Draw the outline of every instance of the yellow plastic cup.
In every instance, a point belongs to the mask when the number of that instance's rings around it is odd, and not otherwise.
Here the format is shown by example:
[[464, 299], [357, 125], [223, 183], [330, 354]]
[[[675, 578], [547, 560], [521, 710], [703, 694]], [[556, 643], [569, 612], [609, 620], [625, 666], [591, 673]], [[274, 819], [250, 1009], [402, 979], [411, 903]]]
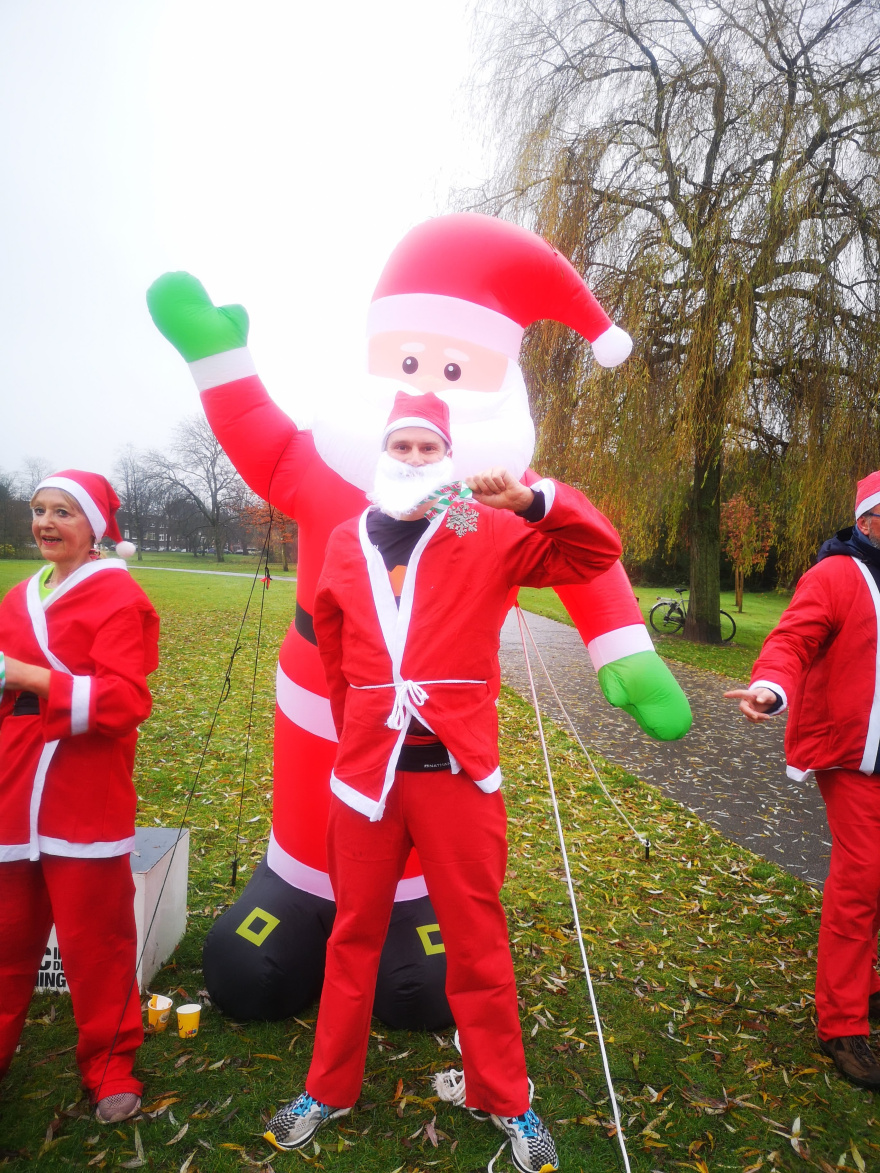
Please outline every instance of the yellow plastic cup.
[[188, 1004], [177, 1008], [178, 1031], [179, 1037], [184, 1038], [194, 1037], [198, 1033], [199, 1027], [201, 1006], [197, 1004]]
[[152, 995], [148, 1003], [148, 1021], [150, 1030], [156, 1034], [166, 1030], [169, 1022], [172, 1005], [172, 999], [161, 995]]

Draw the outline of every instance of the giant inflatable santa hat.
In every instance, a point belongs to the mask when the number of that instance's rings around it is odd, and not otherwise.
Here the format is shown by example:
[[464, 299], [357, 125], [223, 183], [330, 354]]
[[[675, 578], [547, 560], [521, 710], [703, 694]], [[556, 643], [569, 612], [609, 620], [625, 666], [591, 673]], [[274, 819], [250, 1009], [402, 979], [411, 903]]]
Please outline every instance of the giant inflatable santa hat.
[[500, 352], [517, 361], [525, 328], [537, 321], [550, 318], [573, 328], [590, 342], [596, 361], [604, 367], [615, 367], [629, 356], [633, 342], [626, 332], [614, 324], [569, 261], [543, 238], [515, 224], [478, 213], [459, 213], [432, 219], [411, 230], [391, 254], [375, 290], [368, 317], [368, 335], [408, 330], [453, 336]]
[[67, 493], [77, 501], [90, 524], [96, 542], [107, 536], [116, 543], [116, 551], [119, 556], [125, 558], [131, 557], [136, 551], [136, 547], [130, 542], [123, 540], [116, 519], [116, 513], [121, 506], [117, 495], [107, 479], [101, 474], [71, 469], [58, 472], [40, 482], [34, 493], [47, 488], [56, 488]]

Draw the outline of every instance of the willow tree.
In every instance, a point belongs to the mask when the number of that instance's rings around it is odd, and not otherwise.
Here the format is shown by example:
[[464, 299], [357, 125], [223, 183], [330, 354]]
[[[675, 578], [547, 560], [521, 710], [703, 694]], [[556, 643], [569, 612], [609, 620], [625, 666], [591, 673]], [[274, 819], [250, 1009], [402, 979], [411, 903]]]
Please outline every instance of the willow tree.
[[784, 560], [793, 572], [803, 565], [809, 545], [851, 491], [851, 477], [879, 464], [877, 299], [880, 18], [875, 0], [499, 0], [479, 15], [490, 69], [486, 92], [504, 145], [496, 181], [469, 204], [518, 218], [546, 236], [571, 257], [614, 316], [637, 340], [633, 357], [614, 373], [596, 370], [568, 331], [550, 324], [533, 331], [527, 349], [544, 466], [586, 487], [613, 513], [635, 558], [684, 540], [689, 548], [691, 597], [685, 634], [707, 642], [719, 640], [720, 507], [725, 476], [773, 481], [783, 516]]

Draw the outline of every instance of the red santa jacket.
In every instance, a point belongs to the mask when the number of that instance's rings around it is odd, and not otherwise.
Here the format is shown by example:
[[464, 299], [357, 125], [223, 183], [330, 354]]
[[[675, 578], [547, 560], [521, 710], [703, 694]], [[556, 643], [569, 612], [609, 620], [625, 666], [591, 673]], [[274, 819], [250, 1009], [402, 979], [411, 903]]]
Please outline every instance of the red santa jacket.
[[859, 559], [841, 554], [823, 558], [800, 579], [791, 603], [767, 639], [753, 668], [751, 687], [766, 686], [779, 693], [790, 709], [785, 739], [787, 771], [791, 777], [801, 781], [811, 770], [844, 768], [870, 774], [876, 772], [880, 735], [880, 659], [878, 655], [878, 623], [880, 619], [880, 594], [869, 569]]
[[116, 559], [91, 562], [78, 569], [41, 602], [37, 575], [13, 588], [0, 603], [0, 649], [14, 658], [51, 669], [49, 697], [39, 701], [40, 714], [18, 715], [12, 713], [18, 693], [7, 691], [0, 704], [0, 862], [39, 858], [40, 853], [93, 858], [121, 855], [133, 850], [136, 798], [132, 778], [137, 729], [150, 713], [151, 699], [146, 678], [158, 665], [158, 618], [146, 595], [130, 576], [124, 563]]
[[548, 506], [543, 520], [530, 524], [512, 513], [469, 504], [448, 510], [430, 522], [409, 560], [398, 606], [380, 553], [368, 540], [365, 514], [338, 527], [331, 536], [315, 602], [315, 628], [340, 742], [330, 786], [339, 798], [374, 821], [381, 818], [410, 717], [415, 716], [438, 736], [449, 751], [454, 770], [463, 769], [488, 793], [500, 785], [495, 681], [500, 628], [511, 587], [585, 583], [609, 568], [621, 555], [620, 541], [612, 525], [578, 491], [548, 479], [540, 482]]

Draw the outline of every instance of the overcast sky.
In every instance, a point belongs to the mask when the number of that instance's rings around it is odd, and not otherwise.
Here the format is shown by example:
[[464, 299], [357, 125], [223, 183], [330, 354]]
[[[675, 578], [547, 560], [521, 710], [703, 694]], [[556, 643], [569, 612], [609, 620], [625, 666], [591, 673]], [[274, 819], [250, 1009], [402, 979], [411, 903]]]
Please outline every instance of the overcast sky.
[[322, 383], [361, 362], [365, 313], [373, 287], [390, 250], [411, 226], [449, 207], [450, 188], [478, 182], [488, 164], [463, 87], [472, 70], [471, 20], [465, 0], [346, 0], [310, 6], [285, 0], [30, 0], [0, 5], [0, 151], [5, 165], [0, 186], [0, 333], [0, 470], [18, 470], [29, 457], [54, 468], [79, 467], [110, 473], [122, 445], [163, 446], [179, 419], [199, 408], [187, 367], [151, 324], [143, 298], [150, 281], [168, 269], [188, 269], [203, 281], [216, 304], [239, 300], [251, 314], [250, 346], [271, 395], [301, 421]]

